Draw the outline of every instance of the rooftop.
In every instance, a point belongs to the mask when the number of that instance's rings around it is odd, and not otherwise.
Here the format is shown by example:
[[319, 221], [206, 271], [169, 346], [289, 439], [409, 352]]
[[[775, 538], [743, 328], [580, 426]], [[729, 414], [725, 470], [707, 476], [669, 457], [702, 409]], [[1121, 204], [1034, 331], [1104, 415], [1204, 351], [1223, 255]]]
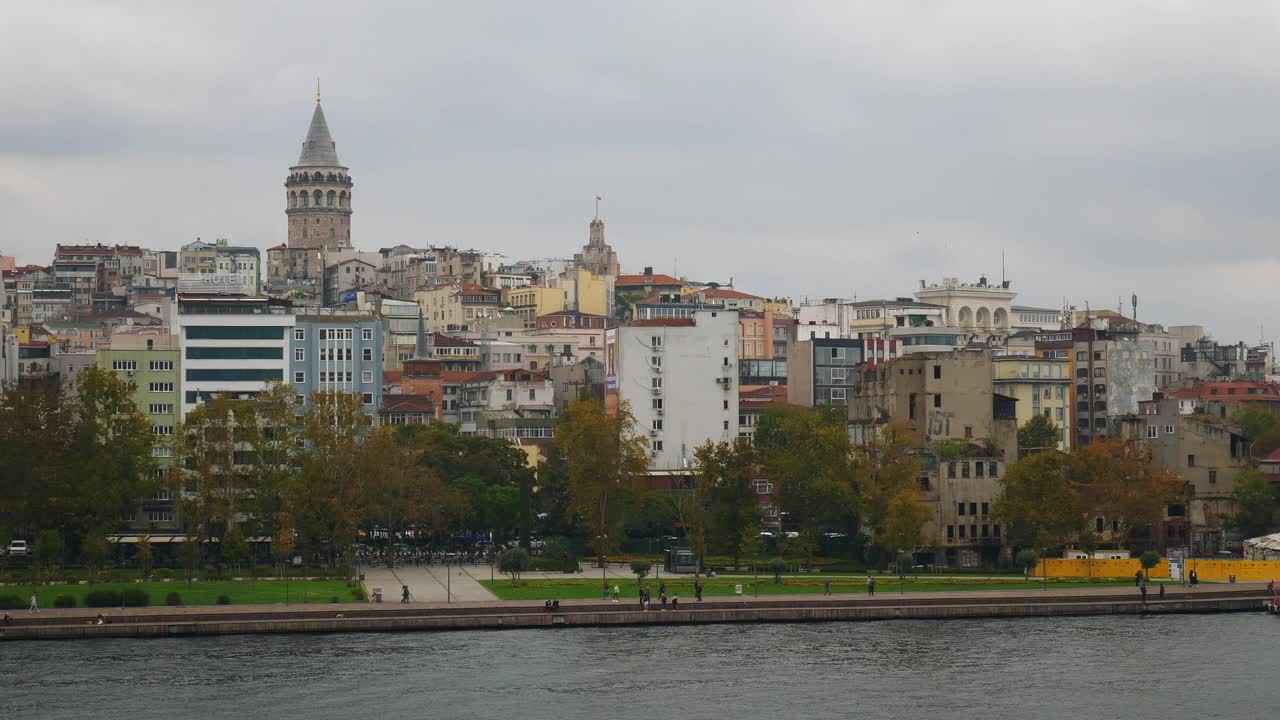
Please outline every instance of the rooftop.
[[642, 286], [646, 284], [661, 285], [684, 285], [683, 281], [669, 275], [661, 274], [652, 274], [647, 284], [645, 274], [620, 274], [615, 281], [615, 287], [626, 286]]

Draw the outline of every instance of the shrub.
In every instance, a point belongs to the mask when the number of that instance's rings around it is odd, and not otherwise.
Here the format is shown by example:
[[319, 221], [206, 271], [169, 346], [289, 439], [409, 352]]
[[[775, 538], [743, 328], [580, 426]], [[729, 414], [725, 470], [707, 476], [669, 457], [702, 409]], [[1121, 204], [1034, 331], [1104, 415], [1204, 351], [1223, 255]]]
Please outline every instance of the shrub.
[[137, 588], [129, 588], [124, 590], [122, 594], [123, 604], [128, 607], [145, 607], [149, 605], [150, 599], [149, 593], [145, 590]]
[[151, 571], [150, 575], [153, 579], [162, 580], [172, 579], [174, 574], [172, 569], [161, 568], [159, 569], [155, 569]]
[[85, 607], [93, 608], [110, 607], [119, 607], [122, 603], [122, 597], [120, 591], [116, 590], [103, 589], [91, 591], [85, 595]]
[[1024, 549], [1017, 554], [1015, 561], [1018, 567], [1022, 569], [1024, 574], [1028, 574], [1038, 563], [1040, 559], [1038, 553], [1032, 549]]
[[644, 577], [647, 576], [652, 566], [650, 561], [642, 559], [635, 559], [630, 562], [630, 569], [637, 577], [638, 581], [643, 580]]
[[6, 594], [4, 595], [0, 595], [0, 609], [22, 609], [28, 606], [18, 595], [10, 594]]
[[510, 548], [502, 553], [497, 557], [497, 567], [500, 572], [510, 575], [513, 584], [518, 580], [520, 574], [528, 569], [530, 564], [530, 555], [522, 548]]
[[229, 596], [225, 594], [222, 594], [217, 597], [216, 602], [217, 605], [227, 605], [231, 604], [231, 600]]
[[1141, 565], [1144, 570], [1148, 572], [1160, 562], [1161, 558], [1160, 553], [1150, 550], [1148, 550], [1141, 555], [1139, 559]]
[[166, 594], [165, 604], [169, 606], [180, 606], [182, 603], [180, 593], [175, 591], [171, 591]]
[[786, 571], [787, 565], [784, 559], [780, 557], [775, 557], [769, 561], [768, 568], [774, 575], [774, 581], [777, 585], [781, 583], [781, 574]]
[[56, 596], [53, 602], [53, 607], [58, 608], [72, 608], [76, 607], [76, 601], [74, 596], [63, 594]]
[[365, 591], [361, 588], [357, 588], [352, 591], [353, 598], [357, 601], [362, 602], [366, 600], [366, 596]]

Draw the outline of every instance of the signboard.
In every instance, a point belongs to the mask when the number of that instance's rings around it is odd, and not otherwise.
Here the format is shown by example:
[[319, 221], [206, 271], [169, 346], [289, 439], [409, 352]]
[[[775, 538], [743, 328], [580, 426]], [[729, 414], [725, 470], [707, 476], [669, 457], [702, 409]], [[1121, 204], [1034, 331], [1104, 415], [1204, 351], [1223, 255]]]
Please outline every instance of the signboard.
[[616, 374], [611, 374], [606, 376], [606, 386], [607, 390], [612, 391], [616, 391], [618, 388], [618, 379]]
[[244, 275], [232, 273], [181, 273], [178, 277], [177, 292], [182, 293], [203, 293], [241, 295], [251, 290]]
[[1035, 342], [1039, 343], [1073, 341], [1073, 333], [1069, 332], [1060, 332], [1062, 333], [1042, 334], [1035, 335]]

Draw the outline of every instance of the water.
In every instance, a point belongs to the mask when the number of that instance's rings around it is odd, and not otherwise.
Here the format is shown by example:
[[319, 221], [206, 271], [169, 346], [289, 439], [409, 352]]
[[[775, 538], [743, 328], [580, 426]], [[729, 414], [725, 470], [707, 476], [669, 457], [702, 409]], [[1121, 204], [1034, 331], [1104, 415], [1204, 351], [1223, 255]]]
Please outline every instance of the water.
[[584, 718], [606, 720], [713, 718], [717, 720], [815, 718], [1043, 719], [1150, 718], [1164, 720], [1271, 717], [1280, 706], [1274, 650], [1280, 619], [1255, 613], [1221, 615], [712, 626], [479, 632], [253, 636], [0, 644], [0, 717], [157, 719], [253, 717], [364, 720], [387, 718]]

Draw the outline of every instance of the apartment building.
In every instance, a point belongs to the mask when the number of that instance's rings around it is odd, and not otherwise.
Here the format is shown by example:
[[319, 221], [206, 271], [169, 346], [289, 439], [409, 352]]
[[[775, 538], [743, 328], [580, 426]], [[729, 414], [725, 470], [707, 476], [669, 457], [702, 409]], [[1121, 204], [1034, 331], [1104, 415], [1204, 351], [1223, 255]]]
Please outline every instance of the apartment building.
[[536, 328], [538, 316], [562, 312], [566, 309], [566, 292], [564, 288], [537, 286], [526, 286], [504, 289], [502, 292], [503, 304], [522, 321], [525, 328]]
[[288, 381], [307, 403], [314, 392], [338, 391], [359, 397], [365, 412], [374, 416], [382, 405], [383, 384], [382, 369], [384, 335], [382, 323], [368, 313], [323, 312], [299, 314], [290, 333]]
[[1071, 430], [1073, 423], [1072, 378], [1072, 362], [1064, 358], [1054, 359], [1035, 356], [1016, 356], [1000, 355], [992, 357], [995, 392], [1016, 400], [1016, 416], [1019, 427], [1025, 424], [1034, 416], [1041, 415], [1053, 421], [1060, 430], [1061, 436], [1058, 449], [1065, 451], [1070, 450]]
[[685, 470], [692, 463], [694, 450], [708, 441], [727, 441], [737, 438], [739, 410], [736, 361], [739, 323], [737, 311], [697, 310], [688, 318], [638, 320], [609, 331], [606, 354], [606, 405], [614, 409], [621, 403], [627, 403], [636, 419], [639, 432], [648, 433], [651, 443], [651, 469], [660, 471]]
[[858, 380], [858, 368], [864, 363], [863, 340], [840, 338], [801, 339], [790, 345], [787, 360], [787, 398], [789, 403], [811, 407], [826, 405], [847, 405], [853, 396]]
[[472, 283], [454, 282], [414, 293], [414, 299], [422, 308], [431, 327], [439, 331], [449, 332], [473, 328], [479, 323], [497, 318], [499, 313], [499, 293]]

